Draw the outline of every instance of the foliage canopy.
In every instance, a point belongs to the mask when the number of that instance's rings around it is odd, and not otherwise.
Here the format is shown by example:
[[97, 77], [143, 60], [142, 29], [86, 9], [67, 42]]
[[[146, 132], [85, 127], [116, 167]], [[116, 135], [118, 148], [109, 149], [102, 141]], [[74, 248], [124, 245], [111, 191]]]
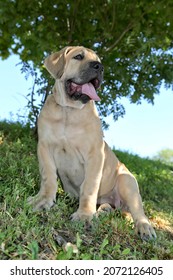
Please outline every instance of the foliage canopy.
[[[131, 102], [141, 103], [142, 98], [153, 103], [155, 94], [159, 93], [159, 89], [162, 82], [169, 88], [173, 82], [173, 57], [172, 53], [173, 41], [173, 4], [172, 0], [145, 1], [111, 0], [79, 0], [75, 1], [69, 0], [7, 0], [0, 2], [0, 55], [4, 60], [12, 54], [18, 54], [23, 64], [22, 70], [26, 72], [29, 71], [34, 75], [36, 83], [40, 86], [39, 93], [48, 93], [52, 82], [43, 67], [43, 59], [52, 52], [58, 50], [67, 45], [82, 45], [94, 49], [102, 59], [105, 69], [105, 77], [102, 89], [100, 93], [102, 100], [98, 106], [102, 115], [105, 116], [112, 113], [115, 120], [120, 115], [124, 115], [124, 109], [120, 103], [120, 99], [124, 96], [129, 98]], [[39, 68], [41, 75], [39, 79], [36, 73]]]
[[171, 149], [163, 149], [162, 151], [161, 149], [155, 157], [154, 155], [154, 159], [159, 160], [167, 164], [173, 165], [173, 150]]

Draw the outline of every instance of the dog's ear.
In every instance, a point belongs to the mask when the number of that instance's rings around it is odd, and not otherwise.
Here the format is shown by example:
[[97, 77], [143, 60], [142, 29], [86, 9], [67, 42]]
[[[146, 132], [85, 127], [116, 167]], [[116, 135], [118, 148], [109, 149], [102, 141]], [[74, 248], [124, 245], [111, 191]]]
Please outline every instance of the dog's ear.
[[49, 73], [56, 79], [60, 79], [63, 74], [65, 63], [65, 58], [66, 54], [74, 47], [66, 47], [64, 48], [58, 52], [52, 54], [45, 59], [44, 64]]

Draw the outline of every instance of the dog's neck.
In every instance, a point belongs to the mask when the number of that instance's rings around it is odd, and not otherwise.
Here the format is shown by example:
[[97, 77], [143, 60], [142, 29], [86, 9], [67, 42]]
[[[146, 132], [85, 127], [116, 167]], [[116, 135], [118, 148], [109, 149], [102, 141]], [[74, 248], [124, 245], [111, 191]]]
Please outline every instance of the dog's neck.
[[58, 78], [55, 82], [55, 84], [52, 90], [56, 103], [63, 107], [70, 107], [78, 109], [82, 109], [86, 104], [81, 103], [83, 102], [76, 100], [78, 101], [71, 100], [67, 95], [65, 91], [65, 89], [64, 82], [59, 79]]

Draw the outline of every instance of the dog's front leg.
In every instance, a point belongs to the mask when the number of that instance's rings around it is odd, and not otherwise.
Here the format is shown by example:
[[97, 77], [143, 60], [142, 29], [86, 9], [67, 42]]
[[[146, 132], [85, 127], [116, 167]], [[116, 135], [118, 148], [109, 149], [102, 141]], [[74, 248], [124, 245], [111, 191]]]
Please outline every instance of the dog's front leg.
[[55, 163], [53, 157], [53, 152], [50, 150], [48, 145], [43, 143], [40, 141], [38, 144], [38, 153], [39, 167], [41, 179], [41, 187], [39, 192], [36, 196], [28, 198], [28, 203], [33, 206], [34, 210], [46, 209], [50, 209], [53, 205], [56, 199], [57, 185], [57, 181], [56, 168]]
[[104, 163], [104, 153], [103, 148], [99, 148], [101, 149], [95, 153], [93, 152], [89, 153], [91, 154], [87, 157], [85, 168], [85, 178], [80, 188], [79, 208], [78, 209], [73, 215], [72, 213], [72, 220], [86, 220], [90, 221], [95, 213], [96, 213], [96, 209], [97, 199], [99, 189], [102, 176], [103, 167]]

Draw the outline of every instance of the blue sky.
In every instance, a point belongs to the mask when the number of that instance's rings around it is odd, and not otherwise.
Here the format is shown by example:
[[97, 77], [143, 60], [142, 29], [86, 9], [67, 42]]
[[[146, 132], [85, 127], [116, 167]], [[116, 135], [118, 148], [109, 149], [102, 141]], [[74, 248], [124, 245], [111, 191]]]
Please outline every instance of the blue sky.
[[[111, 117], [107, 118], [107, 121], [110, 125], [109, 130], [104, 132], [106, 142], [112, 147], [114, 146], [117, 149], [128, 151], [144, 157], [152, 157], [160, 150], [166, 148], [173, 149], [173, 90], [166, 90], [162, 87], [159, 95], [155, 97], [155, 102], [154, 106], [143, 101], [141, 105], [130, 104], [127, 98], [123, 98], [122, 102], [125, 107], [126, 111], [124, 118], [119, 118], [118, 122], [114, 122]], [[0, 119], [10, 118], [10, 112], [15, 116], [18, 112], [19, 116], [25, 114], [26, 109], [24, 108], [27, 103], [26, 97], [28, 90], [32, 85], [32, 79], [26, 80], [24, 76], [20, 71], [20, 66], [16, 66], [19, 61], [18, 57], [13, 55], [8, 59], [4, 61], [0, 60]]]

